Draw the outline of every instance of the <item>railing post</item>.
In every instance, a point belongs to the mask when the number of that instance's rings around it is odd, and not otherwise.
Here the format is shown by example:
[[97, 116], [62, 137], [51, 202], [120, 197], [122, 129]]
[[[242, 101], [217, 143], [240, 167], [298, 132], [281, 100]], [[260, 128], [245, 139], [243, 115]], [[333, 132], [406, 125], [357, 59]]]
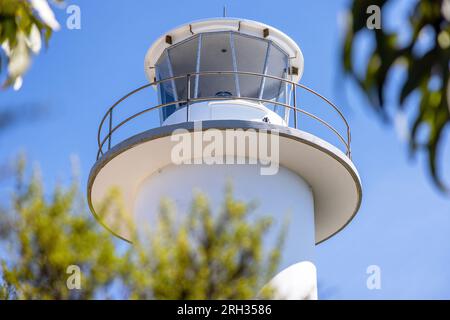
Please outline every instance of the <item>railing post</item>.
[[113, 109], [110, 109], [109, 116], [109, 125], [108, 142], [108, 150], [112, 149], [111, 148], [112, 131], [112, 118], [113, 112], [112, 114]]
[[351, 134], [350, 129], [351, 128], [347, 127], [347, 154], [350, 159], [351, 159]]
[[293, 89], [293, 98], [294, 114], [294, 128], [297, 129], [297, 106], [296, 91], [297, 87], [294, 82], [293, 84], [292, 84], [294, 88]]
[[191, 96], [191, 92], [190, 88], [191, 84], [190, 74], [187, 74], [187, 89], [186, 106], [187, 118], [187, 122], [189, 122], [189, 108]]

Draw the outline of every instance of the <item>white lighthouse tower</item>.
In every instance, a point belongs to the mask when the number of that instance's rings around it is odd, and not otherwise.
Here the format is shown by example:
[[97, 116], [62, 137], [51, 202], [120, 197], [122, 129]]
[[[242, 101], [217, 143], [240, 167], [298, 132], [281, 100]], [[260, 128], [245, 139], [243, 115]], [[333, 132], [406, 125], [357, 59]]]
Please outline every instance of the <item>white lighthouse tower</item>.
[[[311, 89], [299, 84], [304, 68], [303, 55], [298, 45], [281, 31], [262, 23], [243, 19], [217, 18], [185, 24], [166, 33], [153, 43], [145, 58], [145, 70], [149, 83], [129, 93], [108, 109], [99, 126], [97, 160], [90, 174], [88, 185], [88, 201], [92, 212], [105, 227], [120, 238], [130, 240], [125, 230], [107, 218], [98, 215], [102, 201], [113, 187], [119, 189], [124, 200], [125, 209], [138, 225], [151, 224], [163, 197], [172, 198], [180, 212], [189, 210], [194, 189], [206, 192], [214, 209], [222, 203], [225, 184], [231, 180], [236, 198], [257, 201], [259, 214], [271, 214], [275, 221], [281, 220], [289, 212], [290, 222], [283, 253], [285, 258], [278, 273], [270, 283], [278, 289], [278, 298], [295, 299], [317, 299], [317, 284], [314, 257], [315, 246], [331, 237], [344, 228], [358, 211], [362, 196], [360, 179], [351, 159], [349, 126], [343, 115], [333, 103]], [[174, 160], [174, 151], [186, 137], [192, 140], [192, 152], [183, 152], [183, 161]], [[202, 151], [213, 137], [221, 140], [210, 159]], [[239, 143], [230, 148], [227, 132]], [[269, 137], [269, 144], [258, 136], [262, 134]], [[271, 153], [261, 152], [269, 146]]]

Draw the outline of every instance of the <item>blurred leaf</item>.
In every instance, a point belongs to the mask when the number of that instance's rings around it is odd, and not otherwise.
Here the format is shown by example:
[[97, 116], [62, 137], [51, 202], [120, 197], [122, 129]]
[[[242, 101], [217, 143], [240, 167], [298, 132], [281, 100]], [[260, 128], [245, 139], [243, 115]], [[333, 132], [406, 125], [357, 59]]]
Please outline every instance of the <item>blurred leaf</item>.
[[[212, 212], [205, 195], [197, 194], [194, 198], [191, 211], [182, 215], [178, 214], [169, 200], [162, 201], [157, 221], [150, 230], [137, 229], [131, 224], [116, 191], [112, 190], [101, 206], [102, 210], [113, 210], [118, 224], [129, 227], [133, 245], [119, 243], [114, 241], [111, 234], [102, 228], [87, 210], [77, 182], [72, 183], [68, 188], [56, 187], [50, 195], [45, 192], [39, 175], [36, 171], [29, 177], [24, 157], [18, 159], [14, 194], [8, 207], [0, 216], [0, 245], [8, 249], [0, 260], [0, 299], [91, 299], [105, 296], [136, 299], [252, 299], [275, 273], [281, 257], [281, 249], [287, 229], [282, 228], [272, 249], [265, 252], [263, 244], [271, 224], [271, 218], [252, 216], [253, 204], [235, 200], [229, 186], [220, 212]], [[69, 290], [66, 285], [67, 269], [70, 265], [77, 265], [82, 271], [82, 286], [80, 290]], [[98, 212], [103, 218], [106, 213]]]
[[408, 73], [406, 81], [401, 91], [400, 98], [400, 104], [403, 104], [406, 97], [414, 90], [418, 89], [430, 76], [430, 65], [432, 65], [436, 58], [436, 48], [428, 52], [422, 57], [418, 58], [410, 57], [408, 60]]
[[[365, 1], [353, 0], [351, 7], [351, 14], [349, 27], [342, 45], [342, 62], [345, 72], [351, 76], [365, 93], [371, 104], [385, 120], [389, 119], [384, 98], [389, 73], [397, 66], [407, 63], [407, 78], [398, 94], [399, 102], [398, 109], [404, 108], [406, 99], [412, 92], [416, 91], [420, 93], [416, 116], [412, 121], [410, 129], [410, 149], [412, 153], [417, 152], [419, 146], [428, 153], [428, 168], [434, 184], [443, 192], [449, 192], [448, 188], [441, 179], [439, 167], [440, 160], [439, 151], [442, 147], [440, 142], [445, 128], [449, 126], [450, 118], [447, 98], [450, 94], [447, 84], [449, 75], [450, 55], [450, 47], [443, 42], [439, 43], [439, 35], [450, 30], [450, 23], [443, 15], [443, 0], [424, 0], [412, 3], [410, 9], [406, 13], [410, 29], [412, 33], [411, 42], [401, 47], [398, 43], [398, 36], [394, 33], [387, 33], [383, 28], [371, 30], [365, 28], [367, 7], [374, 4], [379, 5], [382, 10], [382, 18], [385, 13], [387, 3], [391, 4], [395, 0], [383, 1]], [[373, 38], [374, 48], [367, 63], [365, 74], [361, 76], [353, 69], [353, 60], [360, 48], [356, 46], [355, 38], [358, 34], [364, 32]], [[433, 46], [424, 56], [418, 56], [415, 50], [421, 34], [426, 28], [430, 28], [434, 31]], [[418, 132], [420, 127], [429, 127], [429, 133], [426, 144], [420, 144]], [[438, 77], [442, 85], [438, 92], [428, 87], [428, 83], [432, 77]], [[401, 17], [401, 12], [396, 14]]]
[[[7, 73], [2, 87], [7, 88], [15, 84], [15, 90], [17, 86], [16, 79], [22, 77], [28, 69], [32, 54], [38, 51], [33, 45], [33, 41], [30, 41], [30, 37], [34, 36], [35, 38], [39, 35], [43, 37], [47, 46], [53, 30], [59, 25], [54, 21], [53, 13], [45, 1], [36, 3], [30, 0], [0, 0], [0, 57], [4, 57], [0, 61], [0, 76], [3, 71], [2, 64], [7, 65]], [[17, 63], [19, 55], [22, 68], [14, 68], [14, 58]], [[38, 31], [33, 33], [34, 28]], [[45, 10], [45, 15], [42, 14]], [[56, 1], [61, 3], [63, 1]]]

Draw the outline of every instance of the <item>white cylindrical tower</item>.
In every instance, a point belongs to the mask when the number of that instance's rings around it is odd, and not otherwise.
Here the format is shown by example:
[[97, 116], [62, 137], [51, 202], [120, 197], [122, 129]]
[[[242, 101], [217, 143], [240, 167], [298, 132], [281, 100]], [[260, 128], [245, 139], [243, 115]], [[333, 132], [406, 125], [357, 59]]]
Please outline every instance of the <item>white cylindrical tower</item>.
[[[231, 181], [237, 199], [258, 201], [257, 214], [265, 215], [270, 214], [280, 223], [288, 213], [290, 220], [281, 268], [270, 284], [278, 288], [278, 298], [297, 299], [317, 299], [316, 270], [314, 264], [315, 245], [329, 238], [348, 224], [359, 208], [362, 194], [359, 176], [351, 160], [350, 145], [350, 130], [347, 122], [337, 107], [321, 95], [298, 83], [303, 72], [303, 56], [295, 41], [276, 29], [258, 22], [240, 19], [221, 18], [194, 22], [178, 27], [159, 38], [150, 48], [145, 59], [145, 70], [150, 83], [123, 97], [109, 109], [101, 122], [98, 136], [99, 152], [88, 182], [88, 199], [91, 210], [104, 226], [116, 235], [128, 241], [129, 235], [117, 225], [98, 215], [99, 206], [111, 188], [118, 188], [123, 196], [126, 209], [132, 219], [140, 225], [152, 224], [162, 197], [172, 198], [180, 212], [189, 211], [194, 189], [205, 192], [213, 208], [220, 207], [227, 181]], [[124, 118], [117, 117], [117, 111], [129, 97], [149, 87], [156, 88], [159, 101]], [[339, 125], [334, 125], [317, 114], [300, 108], [300, 92], [318, 97], [318, 109], [326, 107]], [[322, 130], [308, 132], [302, 129], [301, 115], [322, 125]], [[113, 137], [126, 126], [131, 127], [134, 122], [137, 132], [113, 144]], [[341, 149], [318, 137], [323, 129], [335, 135], [342, 144]], [[136, 119], [149, 112], [159, 119], [157, 125], [137, 123]]]

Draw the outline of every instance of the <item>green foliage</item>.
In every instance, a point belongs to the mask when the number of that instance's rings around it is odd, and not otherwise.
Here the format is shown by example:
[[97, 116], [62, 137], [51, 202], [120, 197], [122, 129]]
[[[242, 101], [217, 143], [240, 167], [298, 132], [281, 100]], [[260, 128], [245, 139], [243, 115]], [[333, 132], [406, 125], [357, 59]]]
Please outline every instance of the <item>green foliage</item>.
[[[412, 37], [406, 45], [400, 46], [397, 33], [389, 33], [382, 28], [372, 30], [366, 29], [366, 21], [368, 17], [366, 10], [369, 5], [378, 5], [384, 12], [386, 5], [394, 1], [378, 0], [353, 0], [351, 8], [351, 17], [343, 46], [343, 64], [346, 71], [355, 79], [374, 107], [385, 119], [389, 118], [387, 113], [384, 94], [389, 73], [395, 66], [404, 66], [407, 72], [407, 78], [400, 91], [398, 105], [401, 110], [405, 107], [405, 101], [414, 91], [420, 95], [420, 101], [412, 123], [410, 127], [410, 141], [409, 146], [411, 153], [415, 153], [418, 149], [425, 149], [428, 155], [429, 168], [435, 184], [443, 191], [448, 191], [439, 173], [438, 164], [438, 156], [444, 129], [450, 124], [449, 89], [450, 37], [450, 8], [446, 8], [443, 0], [423, 0], [412, 3], [414, 7], [408, 13], [408, 22]], [[358, 48], [355, 44], [355, 37], [362, 32], [371, 32], [374, 40], [374, 48], [368, 61], [364, 75], [359, 75], [353, 64], [353, 57]], [[426, 27], [434, 31], [433, 45], [429, 51], [422, 55], [417, 53], [416, 47], [421, 33]], [[421, 142], [418, 132], [421, 127], [427, 127], [429, 132], [425, 142]], [[440, 84], [439, 88], [434, 88], [429, 84], [433, 80], [439, 79]]]
[[[8, 70], [6, 80], [2, 86], [7, 87], [14, 85], [17, 90], [20, 86], [21, 82], [21, 77], [27, 70], [29, 66], [32, 53], [39, 53], [41, 45], [41, 39], [42, 37], [47, 45], [53, 31], [58, 29], [59, 25], [54, 18], [53, 13], [46, 3], [42, 3], [38, 6], [34, 6], [30, 0], [0, 0], [0, 74], [3, 73], [4, 66], [6, 65]], [[57, 0], [56, 2], [61, 2], [61, 0]]]
[[[93, 219], [79, 193], [77, 183], [66, 189], [58, 186], [50, 196], [46, 195], [36, 174], [29, 179], [25, 179], [23, 162], [18, 169], [12, 207], [0, 216], [0, 259], [3, 255], [4, 247], [8, 250], [5, 259], [1, 260], [0, 285], [0, 299], [84, 299], [112, 297], [138, 299], [245, 299], [257, 297], [258, 292], [273, 275], [278, 265], [285, 229], [281, 229], [277, 242], [272, 250], [265, 253], [263, 243], [271, 224], [271, 219], [250, 216], [253, 206], [234, 199], [229, 187], [222, 209], [217, 214], [213, 214], [204, 195], [196, 194], [190, 212], [182, 216], [178, 215], [168, 200], [162, 202], [160, 213], [156, 220], [156, 225], [149, 230], [135, 231], [127, 220], [119, 220], [123, 224], [129, 226], [133, 241], [133, 245], [117, 241]], [[71, 264], [81, 268], [81, 290], [69, 290], [66, 284], [68, 278], [67, 269]], [[112, 210], [114, 201], [120, 209], [120, 200], [114, 192], [105, 201], [104, 209]], [[267, 298], [271, 293], [269, 288], [259, 296]], [[124, 219], [123, 212], [119, 210], [119, 218]]]
[[[228, 188], [224, 204], [218, 216], [213, 214], [204, 195], [198, 194], [195, 198], [190, 213], [183, 219], [176, 215], [168, 202], [163, 203], [156, 229], [147, 233], [147, 240], [134, 242], [138, 244], [133, 256], [128, 262], [132, 265], [126, 268], [135, 272], [126, 274], [126, 283], [133, 287], [131, 297], [141, 299], [247, 299], [254, 298], [263, 285], [272, 277], [278, 265], [280, 254], [279, 249], [284, 239], [284, 229], [280, 232], [278, 245], [265, 256], [263, 249], [263, 239], [271, 224], [271, 218], [252, 219], [250, 215], [252, 207], [243, 202], [234, 200], [230, 188]], [[266, 297], [271, 292], [265, 292], [261, 295]], [[149, 271], [152, 277], [148, 277]]]
[[[4, 283], [3, 292], [4, 297], [16, 297], [20, 299], [88, 299], [93, 298], [100, 292], [106, 292], [108, 288], [119, 275], [122, 258], [118, 255], [112, 237], [104, 230], [100, 229], [85, 209], [76, 183], [66, 190], [61, 187], [56, 188], [50, 197], [46, 196], [43, 191], [41, 182], [35, 173], [31, 179], [26, 179], [24, 175], [23, 164], [17, 172], [16, 185], [11, 212], [7, 215], [3, 215], [0, 220], [4, 231], [2, 244], [6, 245], [8, 252], [7, 259], [2, 262], [2, 271]], [[81, 284], [82, 290], [69, 290], [66, 283], [68, 277], [67, 268], [71, 265], [78, 265], [82, 271]]]

